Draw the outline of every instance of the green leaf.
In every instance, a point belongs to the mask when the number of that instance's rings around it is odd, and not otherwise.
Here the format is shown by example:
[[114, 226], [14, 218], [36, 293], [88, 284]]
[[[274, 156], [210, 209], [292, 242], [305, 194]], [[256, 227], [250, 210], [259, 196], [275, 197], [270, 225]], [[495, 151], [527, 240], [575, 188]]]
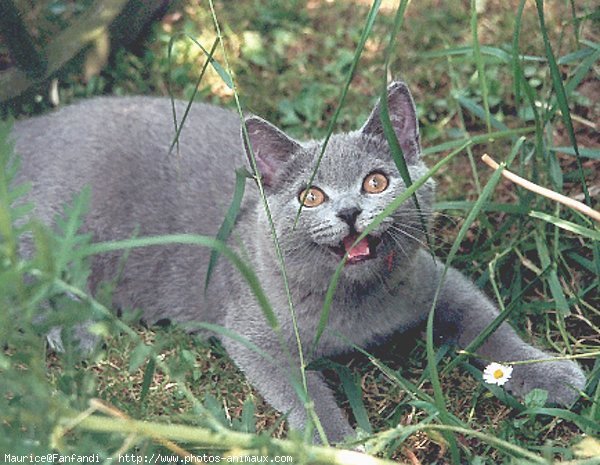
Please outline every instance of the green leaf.
[[216, 398], [211, 394], [207, 394], [204, 399], [204, 406], [208, 412], [212, 414], [213, 418], [220, 422], [224, 426], [229, 426], [229, 421], [222, 406]]
[[558, 192], [562, 191], [563, 187], [563, 175], [561, 167], [555, 153], [551, 152], [547, 156], [548, 168], [548, 172], [553, 185]]
[[362, 400], [362, 391], [359, 384], [347, 367], [340, 365], [337, 370], [342, 386], [347, 397], [358, 425], [362, 430], [370, 434], [372, 433], [372, 429], [365, 406]]
[[[149, 389], [152, 383], [156, 365], [155, 359], [152, 356], [148, 361], [144, 374], [140, 394], [140, 404], [143, 405], [149, 391]], [[130, 372], [136, 370], [130, 370]]]
[[59, 246], [55, 254], [55, 268], [58, 273], [63, 271], [71, 257], [72, 251], [78, 246], [92, 238], [89, 234], [85, 235], [77, 235], [78, 231], [83, 227], [84, 215], [87, 211], [91, 197], [91, 190], [88, 185], [80, 193], [75, 195], [71, 203], [65, 207], [63, 216], [58, 216], [55, 220], [56, 225], [61, 231], [61, 237], [59, 242]]
[[569, 53], [561, 57], [557, 60], [557, 64], [562, 65], [568, 65], [574, 63], [580, 63], [584, 59], [598, 51], [599, 50], [590, 47], [586, 47], [571, 53]]
[[[234, 193], [231, 203], [226, 214], [225, 218], [218, 231], [216, 237], [217, 240], [226, 244], [230, 236], [240, 210], [243, 197], [245, 190], [246, 179], [252, 178], [251, 174], [244, 168], [240, 168], [236, 170], [236, 177]], [[204, 291], [207, 291], [211, 276], [218, 259], [219, 253], [216, 249], [212, 249], [207, 269], [205, 281]]]
[[[467, 98], [463, 96], [459, 96], [457, 100], [461, 106], [475, 116], [483, 120], [492, 127], [500, 131], [508, 131], [509, 129], [506, 125], [498, 120], [489, 113], [489, 107], [487, 110], [479, 105], [471, 99]], [[488, 130], [488, 135], [490, 132]]]
[[525, 406], [529, 409], [539, 407], [543, 407], [546, 403], [548, 396], [548, 392], [545, 390], [536, 388], [532, 390], [525, 396], [524, 401]]
[[129, 366], [129, 372], [132, 373], [136, 371], [144, 362], [153, 350], [152, 346], [148, 346], [142, 341], [133, 349], [130, 355]]
[[254, 434], [256, 431], [256, 425], [254, 416], [255, 410], [255, 406], [254, 402], [251, 398], [247, 398], [244, 402], [242, 410], [241, 419], [241, 431]]

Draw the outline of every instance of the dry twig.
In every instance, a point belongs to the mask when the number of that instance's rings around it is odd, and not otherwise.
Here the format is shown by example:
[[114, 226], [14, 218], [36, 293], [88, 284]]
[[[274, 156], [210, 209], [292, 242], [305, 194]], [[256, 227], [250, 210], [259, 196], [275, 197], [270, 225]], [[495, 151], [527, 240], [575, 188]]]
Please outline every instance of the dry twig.
[[[599, 212], [580, 202], [551, 190], [540, 186], [517, 175], [505, 169], [504, 168], [502, 175], [513, 182], [531, 191], [563, 204], [580, 212], [594, 219], [595, 221], [600, 222], [600, 212]], [[484, 154], [481, 159], [489, 166], [494, 169], [497, 169], [501, 166], [486, 154]]]

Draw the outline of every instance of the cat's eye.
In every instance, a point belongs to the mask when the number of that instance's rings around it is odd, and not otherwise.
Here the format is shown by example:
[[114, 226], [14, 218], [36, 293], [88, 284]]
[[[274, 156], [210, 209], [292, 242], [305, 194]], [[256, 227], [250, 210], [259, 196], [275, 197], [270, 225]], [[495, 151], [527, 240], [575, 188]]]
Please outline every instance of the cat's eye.
[[388, 186], [388, 179], [385, 175], [380, 172], [373, 172], [366, 176], [363, 182], [363, 190], [368, 193], [375, 194], [383, 192]]
[[311, 187], [301, 191], [298, 197], [299, 201], [306, 207], [315, 207], [321, 205], [326, 199], [324, 192], [320, 189], [316, 187]]

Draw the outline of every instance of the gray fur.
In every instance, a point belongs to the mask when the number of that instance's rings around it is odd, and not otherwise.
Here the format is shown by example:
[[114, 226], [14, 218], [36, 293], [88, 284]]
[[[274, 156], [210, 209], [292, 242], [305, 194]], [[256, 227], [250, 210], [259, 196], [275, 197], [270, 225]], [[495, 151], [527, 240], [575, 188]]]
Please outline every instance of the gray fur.
[[[21, 179], [33, 181], [32, 199], [38, 216], [50, 224], [62, 205], [87, 184], [92, 186], [92, 204], [85, 226], [100, 241], [173, 233], [216, 234], [233, 193], [234, 169], [246, 163], [237, 115], [209, 105], [195, 104], [180, 138], [180, 155], [167, 153], [174, 133], [168, 98], [122, 97], [87, 100], [52, 114], [17, 123], [14, 129], [17, 151], [23, 156]], [[287, 350], [283, 350], [242, 277], [221, 257], [205, 297], [203, 286], [210, 250], [188, 246], [149, 247], [131, 251], [114, 300], [122, 308], [142, 308], [147, 322], [167, 318], [180, 322], [199, 321], [219, 324], [244, 336], [272, 356], [274, 365], [240, 343], [224, 338], [223, 342], [234, 361], [273, 407], [288, 414], [292, 428], [303, 428], [307, 421], [305, 409], [289, 380], [291, 376], [299, 378], [297, 349], [288, 302], [264, 208], [253, 185], [248, 191], [230, 243], [249, 259], [276, 313]], [[249, 137], [264, 184], [285, 262], [303, 349], [307, 354], [315, 335], [327, 286], [340, 259], [331, 251], [352, 228], [338, 213], [345, 210], [360, 212], [352, 226], [360, 233], [405, 187], [391, 158], [376, 108], [361, 130], [332, 136], [314, 183], [327, 194], [327, 200], [318, 207], [304, 208], [296, 229], [292, 226], [299, 204], [298, 195], [309, 178], [322, 143], [318, 141], [296, 142], [257, 116], [247, 119]], [[443, 266], [418, 246], [424, 237], [413, 200], [408, 201], [371, 234], [381, 239], [376, 258], [344, 267], [333, 302], [327, 328], [314, 355], [333, 355], [349, 350], [349, 343], [367, 347], [422, 322], [427, 316]], [[453, 268], [445, 279], [437, 308], [436, 330], [464, 347], [498, 315], [490, 299]], [[549, 401], [569, 405], [585, 383], [584, 373], [570, 360], [516, 366], [508, 388], [521, 397], [536, 386], [549, 390]], [[420, 156], [418, 128], [412, 97], [404, 83], [395, 82], [389, 88], [390, 116], [398, 139], [405, 153], [413, 180], [427, 172]], [[307, 372], [308, 390], [329, 440], [337, 442], [354, 433], [319, 372]], [[485, 357], [499, 361], [545, 358], [552, 357], [522, 341], [510, 326], [503, 324], [478, 351]], [[114, 277], [120, 254], [95, 257], [90, 285], [93, 290], [99, 281]], [[376, 169], [388, 175], [389, 187], [379, 195], [362, 192], [363, 177]], [[418, 201], [428, 223], [435, 189], [431, 179], [418, 192]], [[176, 102], [180, 116], [185, 104]], [[292, 354], [291, 367], [285, 351]]]

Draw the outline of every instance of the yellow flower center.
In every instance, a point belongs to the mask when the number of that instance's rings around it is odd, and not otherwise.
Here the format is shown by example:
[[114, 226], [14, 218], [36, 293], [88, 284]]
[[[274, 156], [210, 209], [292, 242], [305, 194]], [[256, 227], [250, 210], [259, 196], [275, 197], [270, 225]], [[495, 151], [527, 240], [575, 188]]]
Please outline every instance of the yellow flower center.
[[494, 379], [498, 379], [502, 378], [504, 374], [502, 370], [500, 369], [498, 369], [493, 372]]

